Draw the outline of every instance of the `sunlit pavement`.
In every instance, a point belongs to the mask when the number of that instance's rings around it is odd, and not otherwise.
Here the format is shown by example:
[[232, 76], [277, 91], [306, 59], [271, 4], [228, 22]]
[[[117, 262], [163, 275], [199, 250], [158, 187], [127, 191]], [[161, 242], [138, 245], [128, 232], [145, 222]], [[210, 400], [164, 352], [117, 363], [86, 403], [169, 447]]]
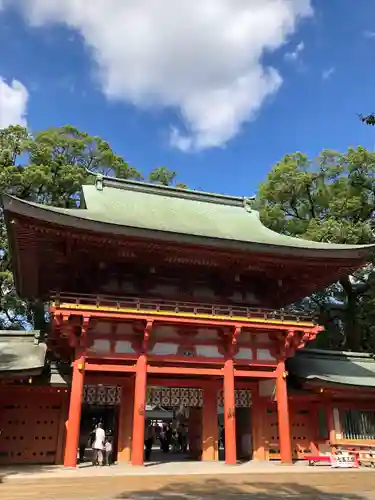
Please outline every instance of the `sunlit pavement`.
[[0, 498], [7, 500], [118, 500], [122, 499], [141, 500], [213, 500], [217, 499], [228, 500], [275, 500], [282, 498], [317, 500], [375, 500], [375, 474], [372, 470], [356, 471], [331, 471], [327, 469], [315, 469], [308, 473], [296, 468], [294, 473], [289, 470], [265, 473], [199, 475], [134, 475], [89, 476], [85, 477], [76, 476], [58, 477], [45, 476], [43, 480], [37, 479], [31, 473], [28, 479], [6, 481], [0, 484]]

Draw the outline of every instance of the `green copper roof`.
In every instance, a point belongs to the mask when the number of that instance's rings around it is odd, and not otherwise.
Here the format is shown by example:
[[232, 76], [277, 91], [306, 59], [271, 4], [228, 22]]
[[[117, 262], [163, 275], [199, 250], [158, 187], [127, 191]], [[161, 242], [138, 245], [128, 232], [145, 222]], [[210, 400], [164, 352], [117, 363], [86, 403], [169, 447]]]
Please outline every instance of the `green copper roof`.
[[26, 216], [82, 229], [158, 239], [168, 241], [179, 241], [183, 242], [249, 250], [249, 245], [260, 247], [253, 250], [265, 251], [265, 245], [268, 252], [277, 251], [311, 253], [312, 257], [327, 252], [334, 258], [348, 257], [361, 258], [368, 255], [373, 246], [342, 245], [316, 242], [281, 235], [268, 229], [260, 222], [258, 213], [250, 208], [249, 199], [186, 190], [132, 181], [123, 181], [99, 177], [95, 185], [83, 186], [83, 209], [62, 209], [30, 203], [7, 196], [3, 196], [3, 204], [6, 212], [21, 213]]
[[0, 374], [3, 376], [10, 376], [14, 375], [23, 376], [40, 374], [44, 368], [47, 348], [46, 344], [40, 338], [40, 333], [36, 331], [0, 331]]
[[290, 374], [303, 379], [313, 382], [322, 382], [331, 384], [361, 387], [375, 388], [375, 359], [369, 354], [328, 351], [308, 349], [304, 349], [297, 352], [295, 356], [287, 361], [287, 369]]

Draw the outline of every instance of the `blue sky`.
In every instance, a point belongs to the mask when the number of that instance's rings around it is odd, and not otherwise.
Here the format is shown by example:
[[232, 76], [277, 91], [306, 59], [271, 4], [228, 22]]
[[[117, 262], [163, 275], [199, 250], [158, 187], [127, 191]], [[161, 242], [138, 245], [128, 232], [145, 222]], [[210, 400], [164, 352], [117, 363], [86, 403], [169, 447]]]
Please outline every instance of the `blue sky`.
[[[68, 123], [109, 141], [114, 150], [145, 174], [154, 167], [165, 166], [178, 172], [178, 178], [192, 188], [238, 195], [253, 194], [273, 164], [285, 154], [301, 150], [312, 156], [326, 148], [344, 151], [350, 146], [362, 145], [370, 149], [375, 149], [375, 129], [360, 124], [356, 113], [375, 111], [375, 2], [371, 0], [311, 0], [292, 0], [294, 10], [286, 12], [271, 0], [255, 0], [254, 16], [258, 15], [254, 29], [251, 9], [241, 0], [230, 0], [239, 7], [237, 12], [225, 11], [213, 14], [208, 9], [202, 22], [202, 12], [189, 12], [188, 3], [159, 0], [166, 10], [159, 15], [151, 15], [145, 31], [133, 21], [130, 36], [126, 7], [119, 8], [118, 0], [106, 0], [107, 11], [114, 7], [106, 20], [100, 10], [86, 15], [94, 2], [81, 1], [82, 13], [68, 9], [73, 0], [65, 0], [67, 7], [61, 8], [55, 0], [0, 0], [0, 70], [0, 79], [10, 90], [13, 79], [20, 83], [27, 96], [21, 103], [0, 92], [0, 123], [6, 123], [9, 115], [14, 123], [22, 110], [31, 131]], [[125, 0], [123, 4], [137, 5], [137, 23], [151, 0]], [[225, 17], [234, 25], [227, 51], [228, 39], [221, 39]], [[220, 34], [211, 37], [203, 32], [211, 28]], [[245, 81], [244, 86], [232, 87], [232, 82]], [[215, 0], [230, 10], [227, 0]], [[215, 87], [226, 90], [217, 97]], [[249, 26], [253, 26], [254, 35], [248, 37]], [[209, 4], [210, 0], [201, 0], [200, 5]], [[288, 4], [289, 0], [280, 0], [279, 4]], [[173, 131], [179, 130], [175, 142]]]

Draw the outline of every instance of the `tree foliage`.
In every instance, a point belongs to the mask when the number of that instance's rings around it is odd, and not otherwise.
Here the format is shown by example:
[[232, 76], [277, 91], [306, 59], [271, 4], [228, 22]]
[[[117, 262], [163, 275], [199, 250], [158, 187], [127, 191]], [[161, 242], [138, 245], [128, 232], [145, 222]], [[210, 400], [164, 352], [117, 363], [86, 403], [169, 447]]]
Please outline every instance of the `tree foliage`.
[[373, 113], [366, 115], [361, 115], [359, 116], [361, 121], [367, 125], [374, 126], [375, 124], [375, 114]]
[[[14, 126], [0, 130], [0, 192], [10, 194], [26, 200], [61, 207], [69, 208], [78, 206], [82, 184], [93, 182], [94, 178], [88, 171], [95, 172], [124, 179], [143, 180], [143, 175], [113, 151], [108, 143], [99, 137], [90, 135], [68, 125], [57, 128], [51, 128], [32, 135], [24, 127]], [[1, 215], [0, 225], [0, 329], [21, 329], [29, 325], [42, 329], [46, 327], [44, 305], [39, 303], [28, 303], [19, 299], [16, 294], [13, 282], [12, 271], [5, 225]], [[168, 185], [172, 183], [176, 184], [176, 174], [163, 167], [152, 170], [148, 181]]]
[[[361, 147], [342, 153], [325, 150], [316, 158], [312, 160], [302, 153], [287, 155], [273, 167], [265, 182], [260, 186], [257, 202], [263, 224], [280, 233], [321, 242], [356, 244], [374, 243], [375, 177], [375, 154]], [[375, 297], [374, 271], [371, 264], [367, 269], [360, 270], [352, 277], [343, 278], [329, 288], [303, 300], [301, 305], [318, 316], [319, 322], [326, 327], [326, 334], [319, 337], [320, 347], [341, 348], [355, 351], [373, 349], [375, 342], [370, 319], [373, 314], [371, 306]]]

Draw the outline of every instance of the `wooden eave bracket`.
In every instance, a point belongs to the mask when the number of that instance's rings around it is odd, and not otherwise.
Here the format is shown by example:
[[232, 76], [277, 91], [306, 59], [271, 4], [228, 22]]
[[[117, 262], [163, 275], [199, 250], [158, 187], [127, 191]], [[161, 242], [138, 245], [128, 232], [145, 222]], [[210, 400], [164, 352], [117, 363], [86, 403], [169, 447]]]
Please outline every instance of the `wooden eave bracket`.
[[146, 353], [148, 348], [150, 336], [152, 331], [153, 325], [153, 320], [147, 320], [146, 323], [143, 334], [142, 350], [145, 354]]
[[324, 328], [320, 326], [317, 326], [312, 329], [307, 329], [302, 331], [302, 332], [294, 329], [288, 330], [287, 334], [283, 338], [283, 345], [280, 351], [282, 358], [285, 359], [291, 357], [295, 354], [296, 350], [301, 349], [305, 347], [307, 343], [315, 339], [318, 333], [324, 330]]
[[81, 334], [79, 339], [79, 343], [80, 347], [86, 347], [87, 339], [87, 333], [91, 317], [89, 315], [87, 316], [83, 316], [81, 328]]
[[231, 358], [233, 356], [235, 347], [237, 343], [237, 339], [240, 334], [242, 330], [242, 327], [240, 326], [235, 326], [232, 330], [230, 337], [229, 335], [228, 349], [228, 353]]
[[241, 333], [242, 329], [242, 327], [240, 326], [236, 326], [233, 328], [232, 337], [232, 345], [235, 345], [237, 343], [237, 339]]

